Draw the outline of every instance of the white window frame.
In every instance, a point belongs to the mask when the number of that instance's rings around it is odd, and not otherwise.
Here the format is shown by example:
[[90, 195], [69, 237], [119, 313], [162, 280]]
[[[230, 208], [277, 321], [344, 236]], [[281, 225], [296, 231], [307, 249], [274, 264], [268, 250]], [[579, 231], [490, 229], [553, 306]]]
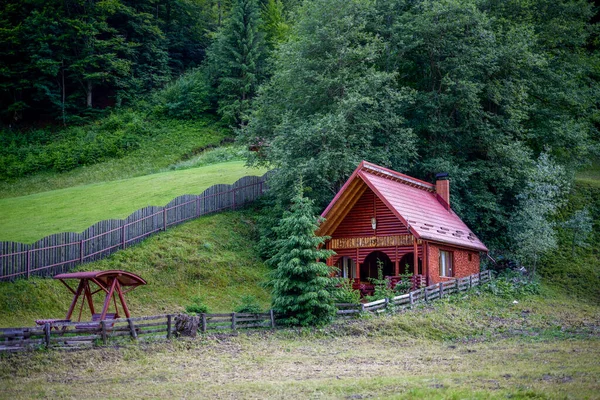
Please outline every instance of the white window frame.
[[453, 262], [453, 252], [445, 250], [439, 250], [439, 271], [440, 277], [454, 277]]

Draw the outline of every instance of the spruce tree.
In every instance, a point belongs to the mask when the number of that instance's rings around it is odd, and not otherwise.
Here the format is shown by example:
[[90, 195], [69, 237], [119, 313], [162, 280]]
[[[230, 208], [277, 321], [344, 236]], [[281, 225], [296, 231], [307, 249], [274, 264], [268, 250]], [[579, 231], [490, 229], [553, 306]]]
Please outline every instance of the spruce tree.
[[277, 238], [274, 243], [276, 253], [269, 261], [272, 266], [276, 267], [272, 274], [272, 285], [273, 308], [276, 312], [284, 316], [283, 322], [288, 325], [311, 326], [323, 325], [331, 320], [336, 310], [333, 303], [333, 298], [328, 289], [332, 285], [331, 268], [321, 261], [335, 254], [330, 250], [318, 249], [324, 242], [326, 238], [315, 236], [315, 231], [318, 226], [318, 220], [312, 213], [313, 202], [302, 195], [302, 189], [298, 186], [290, 209], [284, 215], [275, 231]]
[[230, 16], [214, 43], [208, 51], [209, 67], [209, 72], [216, 90], [218, 109], [224, 120], [237, 124], [241, 123], [249, 105], [249, 101], [254, 95], [261, 78], [261, 64], [264, 59], [264, 43], [263, 34], [258, 30], [261, 23], [259, 7], [256, 0], [236, 0], [233, 5]]

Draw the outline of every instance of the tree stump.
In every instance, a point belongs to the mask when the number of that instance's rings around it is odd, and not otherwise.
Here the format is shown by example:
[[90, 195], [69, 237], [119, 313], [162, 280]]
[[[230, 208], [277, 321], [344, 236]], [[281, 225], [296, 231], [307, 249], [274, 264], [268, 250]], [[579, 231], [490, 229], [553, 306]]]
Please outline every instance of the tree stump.
[[200, 318], [197, 316], [192, 316], [185, 314], [178, 314], [175, 318], [175, 330], [177, 335], [180, 336], [196, 337], [200, 321]]

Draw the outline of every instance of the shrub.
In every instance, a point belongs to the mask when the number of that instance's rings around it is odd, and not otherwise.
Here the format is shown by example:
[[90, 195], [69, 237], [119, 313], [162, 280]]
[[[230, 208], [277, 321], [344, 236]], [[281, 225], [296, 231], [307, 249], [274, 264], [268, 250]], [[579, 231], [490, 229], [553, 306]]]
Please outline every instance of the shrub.
[[354, 290], [352, 286], [352, 282], [348, 279], [344, 278], [332, 278], [333, 283], [331, 291], [334, 303], [343, 303], [358, 304], [360, 301], [360, 293], [358, 290]]
[[506, 269], [499, 274], [497, 278], [492, 280], [488, 285], [483, 286], [483, 290], [491, 293], [497, 296], [505, 298], [518, 298], [530, 295], [539, 294], [540, 290], [540, 285], [537, 279], [531, 279], [522, 271]]
[[252, 295], [244, 295], [241, 299], [242, 303], [234, 311], [238, 313], [247, 313], [258, 314], [264, 312], [258, 301], [256, 297]]
[[169, 117], [186, 119], [195, 118], [199, 116], [209, 108], [210, 104], [208, 100], [208, 86], [204, 72], [200, 68], [189, 73], [183, 75], [175, 81], [168, 85], [162, 90], [156, 94], [154, 99], [155, 105], [155, 111], [157, 114]]
[[202, 298], [198, 296], [194, 296], [191, 300], [192, 304], [189, 305], [185, 307], [185, 309], [186, 313], [191, 314], [199, 315], [203, 313], [208, 313], [209, 309], [208, 308], [204, 303]]

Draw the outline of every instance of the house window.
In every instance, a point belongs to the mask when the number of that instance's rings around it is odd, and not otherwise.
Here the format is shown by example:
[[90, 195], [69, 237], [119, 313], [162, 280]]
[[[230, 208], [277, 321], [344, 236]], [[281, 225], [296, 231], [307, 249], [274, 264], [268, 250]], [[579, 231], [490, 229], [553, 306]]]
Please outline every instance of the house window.
[[440, 251], [439, 256], [439, 275], [443, 277], [453, 277], [453, 253], [446, 251]]
[[472, 254], [470, 253], [468, 253], [468, 261], [472, 261]]
[[354, 260], [349, 257], [343, 257], [338, 261], [337, 265], [339, 269], [339, 273], [341, 277], [351, 279], [355, 278], [356, 272], [356, 264]]

